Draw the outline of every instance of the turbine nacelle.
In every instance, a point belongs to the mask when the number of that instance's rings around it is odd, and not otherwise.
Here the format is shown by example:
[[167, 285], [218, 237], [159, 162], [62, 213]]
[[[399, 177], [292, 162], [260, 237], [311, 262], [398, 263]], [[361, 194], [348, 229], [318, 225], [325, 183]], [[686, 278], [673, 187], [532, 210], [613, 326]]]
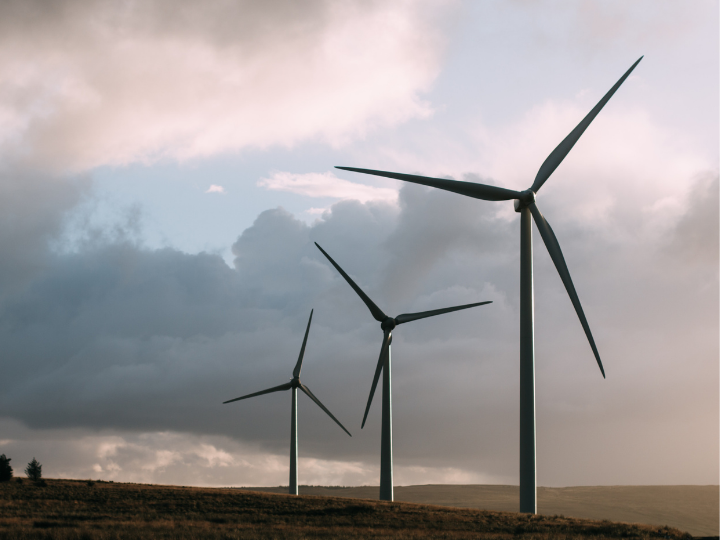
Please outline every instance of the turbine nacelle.
[[381, 329], [385, 332], [389, 332], [393, 330], [397, 325], [398, 324], [396, 320], [395, 319], [391, 317], [386, 317], [381, 323]]
[[514, 200], [514, 207], [515, 211], [519, 213], [522, 209], [527, 207], [535, 202], [536, 198], [536, 194], [531, 188], [522, 192], [520, 197]]

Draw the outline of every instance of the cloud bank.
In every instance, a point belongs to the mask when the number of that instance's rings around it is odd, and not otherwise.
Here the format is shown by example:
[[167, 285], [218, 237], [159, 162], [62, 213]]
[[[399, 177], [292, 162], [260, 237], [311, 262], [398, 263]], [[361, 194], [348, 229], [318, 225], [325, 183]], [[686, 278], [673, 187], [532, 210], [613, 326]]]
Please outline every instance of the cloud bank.
[[[517, 465], [517, 344], [518, 296], [517, 223], [495, 215], [491, 205], [410, 185], [401, 190], [399, 207], [380, 202], [339, 201], [324, 219], [308, 226], [281, 209], [265, 211], [234, 243], [235, 265], [231, 269], [218, 256], [145, 249], [127, 242], [106, 243], [74, 254], [56, 255], [46, 272], [1, 303], [0, 334], [8, 361], [0, 386], [0, 405], [6, 417], [35, 429], [77, 430], [90, 439], [97, 476], [131, 479], [179, 478], [189, 462], [208, 462], [195, 482], [244, 485], [261, 482], [236, 455], [244, 447], [283, 464], [288, 440], [289, 396], [278, 393], [224, 406], [224, 400], [289, 380], [310, 308], [316, 309], [302, 379], [354, 434], [351, 440], [306, 399], [300, 403], [300, 449], [304, 459], [317, 460], [308, 475], [336, 485], [372, 478], [379, 444], [379, 408], [376, 402], [364, 431], [359, 426], [382, 334], [362, 303], [314, 247], [314, 241], [325, 247], [387, 313], [415, 311], [492, 299], [492, 305], [402, 326], [393, 338], [395, 457], [407, 483], [422, 483], [422, 474], [453, 470], [457, 479], [514, 482]], [[698, 178], [688, 210], [675, 224], [668, 239], [654, 242], [640, 236], [623, 244], [563, 219], [554, 223], [609, 376], [603, 381], [560, 281], [536, 237], [537, 364], [539, 481], [544, 485], [623, 483], [712, 483], [717, 475], [717, 395], [713, 373], [717, 374], [717, 215], [709, 209], [719, 190], [716, 175]], [[98, 432], [115, 429], [122, 441], [102, 459]], [[184, 440], [176, 454], [163, 436]], [[136, 468], [131, 455], [155, 456]], [[19, 441], [5, 443], [2, 449], [21, 448]], [[140, 433], [169, 433], [142, 440]]]
[[107, 164], [116, 165], [167, 158], [183, 160], [251, 147], [288, 146], [312, 137], [335, 145], [377, 126], [390, 126], [411, 118], [427, 117], [433, 110], [420, 96], [438, 74], [442, 36], [434, 24], [444, 11], [442, 3], [433, 5], [408, 2], [328, 2], [320, 0], [299, 4], [282, 0], [266, 2], [173, 2], [158, 0], [149, 2], [73, 1], [55, 2], [50, 9], [45, 2], [3, 1], [0, 19], [0, 152], [19, 154], [34, 163], [74, 171]]

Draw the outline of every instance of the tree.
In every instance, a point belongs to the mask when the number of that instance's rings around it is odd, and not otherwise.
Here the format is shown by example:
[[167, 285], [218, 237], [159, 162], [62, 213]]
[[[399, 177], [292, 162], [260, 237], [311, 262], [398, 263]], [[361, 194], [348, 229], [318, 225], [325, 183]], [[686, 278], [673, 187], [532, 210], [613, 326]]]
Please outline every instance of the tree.
[[3, 453], [0, 457], [0, 482], [9, 481], [13, 476], [13, 469], [10, 465], [11, 458], [7, 458]]
[[42, 474], [42, 465], [33, 457], [32, 461], [30, 462], [25, 470], [27, 477], [31, 480], [37, 482], [41, 480]]

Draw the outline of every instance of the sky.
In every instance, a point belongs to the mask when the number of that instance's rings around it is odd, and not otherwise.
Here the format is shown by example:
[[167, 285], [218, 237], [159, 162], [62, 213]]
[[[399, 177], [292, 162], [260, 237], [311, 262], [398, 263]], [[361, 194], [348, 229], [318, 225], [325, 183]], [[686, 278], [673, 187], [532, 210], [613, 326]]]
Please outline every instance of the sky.
[[405, 324], [393, 333], [393, 419], [395, 484], [517, 484], [519, 464], [519, 219], [510, 202], [490, 203], [397, 181], [333, 169], [337, 164], [480, 182], [520, 190], [528, 188], [545, 158], [638, 58], [645, 57], [538, 194], [538, 206], [555, 230], [608, 375], [603, 379], [559, 276], [534, 228], [537, 472], [539, 486], [717, 484], [719, 472], [718, 326], [719, 10], [718, 1], [511, 0], [500, 2], [321, 1], [74, 1], [9, 0], [0, 4], [0, 445], [18, 475], [34, 456], [42, 463], [44, 476], [204, 486], [274, 486], [288, 483], [290, 393], [276, 393], [226, 405], [221, 402], [289, 381], [312, 308], [314, 312], [301, 379], [352, 433], [351, 439], [304, 395], [299, 395], [299, 483], [314, 485], [378, 485], [381, 407], [376, 399], [364, 430], [360, 426], [383, 334], [365, 306], [315, 247], [316, 241], [391, 315], [490, 300], [490, 305]]

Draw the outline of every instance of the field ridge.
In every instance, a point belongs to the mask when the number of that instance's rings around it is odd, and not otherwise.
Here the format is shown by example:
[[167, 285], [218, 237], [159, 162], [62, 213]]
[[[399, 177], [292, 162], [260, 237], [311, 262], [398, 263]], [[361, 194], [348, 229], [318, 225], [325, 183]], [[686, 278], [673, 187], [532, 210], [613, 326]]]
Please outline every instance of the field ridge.
[[558, 515], [529, 515], [517, 513], [401, 502], [389, 502], [318, 495], [294, 496], [232, 488], [202, 488], [69, 480], [47, 480], [44, 487], [25, 480], [21, 483], [14, 481], [0, 484], [0, 539], [97, 540], [122, 538], [155, 539], [352, 538], [388, 538], [411, 539], [429, 538], [458, 539], [472, 538], [495, 539], [523, 538], [544, 539], [585, 538], [599, 540], [606, 538], [691, 538], [688, 533], [671, 527], [617, 523], [606, 520], [579, 519]]

